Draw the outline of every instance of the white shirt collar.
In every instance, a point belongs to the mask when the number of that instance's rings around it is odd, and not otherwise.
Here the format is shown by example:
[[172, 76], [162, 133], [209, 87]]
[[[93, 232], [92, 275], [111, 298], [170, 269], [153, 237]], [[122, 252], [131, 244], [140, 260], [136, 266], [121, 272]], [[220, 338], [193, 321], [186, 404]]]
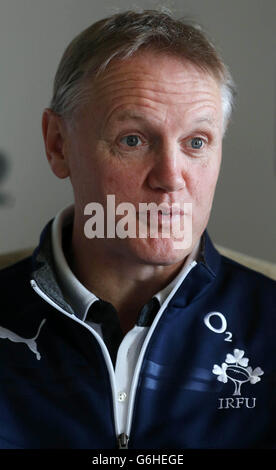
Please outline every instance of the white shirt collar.
[[[79, 281], [70, 268], [64, 254], [62, 246], [62, 232], [65, 227], [72, 224], [74, 213], [74, 205], [71, 205], [58, 212], [52, 224], [52, 246], [57, 278], [65, 299], [80, 316], [85, 320], [86, 315], [90, 306], [99, 298], [90, 291]], [[180, 271], [174, 279], [164, 288], [154, 295], [162, 305], [165, 300], [181, 278], [186, 276], [187, 267], [198, 258], [200, 243], [199, 240], [191, 253], [186, 259]]]
[[62, 234], [63, 228], [71, 224], [72, 224], [74, 213], [74, 205], [70, 205], [58, 213], [55, 218], [52, 225], [52, 241], [53, 253], [57, 277], [62, 291], [66, 301], [71, 305], [74, 311], [76, 311], [84, 319], [91, 304], [99, 298], [90, 291], [79, 281], [70, 268], [64, 254], [62, 247]]

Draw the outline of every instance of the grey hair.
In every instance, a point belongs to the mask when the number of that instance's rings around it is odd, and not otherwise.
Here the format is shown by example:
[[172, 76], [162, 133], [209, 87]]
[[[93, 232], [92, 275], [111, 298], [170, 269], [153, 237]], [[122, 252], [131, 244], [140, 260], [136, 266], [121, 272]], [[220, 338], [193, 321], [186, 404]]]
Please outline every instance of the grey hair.
[[169, 11], [145, 10], [139, 13], [132, 11], [118, 13], [94, 23], [78, 35], [67, 47], [62, 57], [55, 76], [53, 92], [50, 108], [58, 114], [72, 121], [76, 112], [88, 101], [91, 94], [91, 76], [97, 76], [105, 70], [110, 62], [115, 59], [126, 60], [142, 49], [166, 53], [189, 61], [215, 78], [221, 87], [223, 119], [223, 131], [225, 131], [231, 115], [235, 93], [235, 86], [229, 71], [211, 42], [202, 31], [201, 27], [185, 20], [174, 19]]

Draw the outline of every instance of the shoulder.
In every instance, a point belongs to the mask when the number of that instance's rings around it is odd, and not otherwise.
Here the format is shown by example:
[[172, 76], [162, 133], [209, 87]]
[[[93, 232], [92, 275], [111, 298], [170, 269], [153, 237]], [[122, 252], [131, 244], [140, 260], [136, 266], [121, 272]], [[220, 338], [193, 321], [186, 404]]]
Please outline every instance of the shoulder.
[[25, 302], [28, 295], [31, 295], [32, 289], [30, 285], [30, 279], [32, 268], [32, 260], [31, 256], [30, 256], [16, 263], [5, 268], [0, 270], [0, 295], [1, 297], [0, 310], [5, 306], [10, 306], [11, 304], [15, 307], [20, 305], [22, 310], [22, 303]]
[[254, 282], [260, 283], [264, 283], [275, 287], [276, 281], [272, 278], [258, 271], [236, 261], [224, 255], [221, 255], [221, 260], [222, 268], [229, 273], [233, 273], [233, 275], [237, 275], [248, 279]]
[[229, 284], [233, 291], [242, 294], [251, 299], [263, 299], [268, 304], [273, 304], [275, 309], [276, 297], [276, 281], [263, 274], [237, 262], [225, 256], [221, 256], [221, 264], [217, 279], [224, 284], [226, 289]]
[[[13, 280], [14, 282], [18, 279], [31, 276], [30, 275], [32, 263], [32, 258], [33, 257], [29, 256], [15, 263], [4, 268], [0, 269], [0, 277], [1, 283], [4, 282], [5, 283]], [[3, 285], [1, 284], [0, 289]]]

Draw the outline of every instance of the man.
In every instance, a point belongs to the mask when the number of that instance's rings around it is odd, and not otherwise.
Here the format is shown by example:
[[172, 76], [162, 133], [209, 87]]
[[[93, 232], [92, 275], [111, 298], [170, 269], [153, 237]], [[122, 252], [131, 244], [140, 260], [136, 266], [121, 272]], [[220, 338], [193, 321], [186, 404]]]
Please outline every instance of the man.
[[[61, 211], [44, 229], [40, 243], [33, 256], [1, 272], [1, 295], [2, 301], [0, 337], [11, 341], [1, 341], [1, 423], [0, 442], [2, 448], [275, 448], [275, 344], [273, 331], [275, 326], [275, 282], [223, 257], [213, 247], [206, 230], [221, 162], [222, 141], [232, 107], [233, 84], [229, 73], [212, 45], [198, 28], [155, 11], [139, 13], [125, 12], [97, 22], [75, 38], [64, 53], [56, 75], [51, 106], [44, 111], [42, 123], [46, 153], [52, 170], [58, 178], [70, 178], [74, 192], [74, 206]], [[125, 230], [134, 229], [135, 236], [125, 236], [121, 225], [125, 212], [115, 210], [125, 202], [135, 209], [128, 214]], [[151, 219], [140, 205], [154, 203], [157, 223], [151, 237]], [[185, 228], [177, 234], [170, 232], [180, 219]], [[95, 227], [99, 214], [104, 214], [104, 226]], [[113, 200], [115, 209], [111, 220], [110, 204]], [[143, 229], [141, 237], [136, 231], [140, 225]]]

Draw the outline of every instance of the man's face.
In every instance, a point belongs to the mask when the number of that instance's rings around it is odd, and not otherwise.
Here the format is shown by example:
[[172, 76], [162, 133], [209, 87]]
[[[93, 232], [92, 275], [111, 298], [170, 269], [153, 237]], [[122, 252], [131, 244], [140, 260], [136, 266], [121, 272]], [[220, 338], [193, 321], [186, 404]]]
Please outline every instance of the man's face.
[[[168, 265], [181, 261], [190, 252], [207, 225], [220, 166], [222, 139], [222, 112], [220, 88], [213, 78], [189, 63], [167, 55], [151, 52], [143, 52], [126, 61], [115, 61], [93, 83], [89, 104], [82, 108], [78, 114], [73, 127], [68, 132], [66, 151], [75, 198], [75, 212], [84, 223], [84, 207], [91, 202], [100, 202], [105, 208], [107, 195], [115, 195], [117, 205], [122, 202], [132, 202], [138, 213], [139, 203], [174, 204], [192, 203], [193, 245], [187, 250], [175, 250], [173, 237], [109, 239], [98, 240], [110, 255], [121, 255], [137, 262]], [[171, 216], [167, 216], [167, 222], [172, 223]]]

